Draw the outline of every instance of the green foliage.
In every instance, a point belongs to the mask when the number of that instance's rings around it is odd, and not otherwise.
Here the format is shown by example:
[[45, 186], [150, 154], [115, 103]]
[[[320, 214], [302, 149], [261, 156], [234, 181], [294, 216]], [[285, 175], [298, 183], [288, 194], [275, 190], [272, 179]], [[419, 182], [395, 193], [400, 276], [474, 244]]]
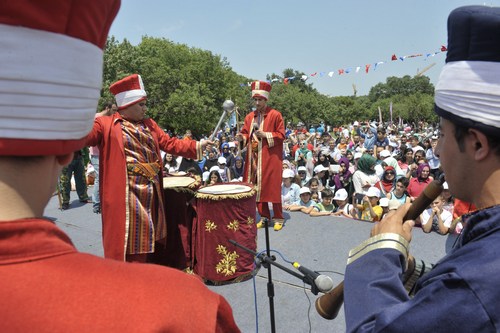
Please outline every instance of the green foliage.
[[[223, 112], [222, 107], [224, 100], [229, 99], [233, 100], [240, 111], [240, 122], [252, 106], [250, 89], [245, 83], [251, 80], [234, 72], [226, 59], [209, 51], [174, 43], [166, 39], [144, 36], [140, 44], [134, 47], [126, 40], [119, 42], [113, 37], [108, 38], [104, 54], [103, 87], [101, 94], [100, 108], [114, 97], [109, 93], [109, 85], [128, 75], [135, 73], [141, 74], [148, 93], [148, 114], [162, 127], [181, 135], [189, 128], [197, 136], [211, 133]], [[415, 77], [405, 76], [401, 78], [393, 77], [387, 78], [386, 83], [379, 83], [372, 88], [367, 96], [342, 96], [332, 97], [320, 94], [311, 84], [300, 79], [304, 73], [287, 67], [281, 75], [273, 73], [267, 76], [268, 80], [274, 82], [269, 105], [282, 112], [286, 122], [296, 123], [301, 120], [308, 126], [324, 122], [335, 127], [350, 123], [355, 120], [362, 121], [378, 118], [378, 107], [382, 110], [384, 121], [389, 119], [389, 105], [392, 101], [395, 120], [400, 116], [407, 121], [435, 121], [436, 117], [433, 112], [433, 95], [434, 87], [426, 76]], [[282, 79], [295, 77], [284, 84]]]
[[411, 77], [407, 75], [401, 78], [395, 77], [389, 77], [386, 79], [386, 83], [380, 83], [371, 88], [368, 96], [372, 102], [374, 102], [380, 99], [398, 95], [408, 96], [417, 93], [433, 95], [434, 91], [434, 87], [430, 82], [429, 78], [425, 76], [421, 76]]
[[162, 127], [181, 134], [187, 129], [191, 129], [195, 135], [208, 134], [216, 125], [223, 111], [222, 106], [224, 100], [231, 98], [237, 104], [247, 104], [249, 91], [238, 84], [246, 80], [232, 70], [225, 59], [208, 51], [177, 44], [162, 38], [154, 38], [145, 36], [139, 45], [133, 46], [126, 40], [120, 43], [112, 37], [108, 39], [105, 51], [104, 62], [104, 75], [101, 106], [112, 97], [108, 89], [113, 82], [133, 73], [141, 74], [148, 96], [148, 113]]
[[393, 121], [398, 121], [399, 117], [409, 122], [416, 122], [421, 120], [428, 121], [436, 121], [437, 117], [434, 113], [434, 87], [430, 82], [429, 78], [425, 76], [417, 76], [415, 77], [405, 76], [401, 78], [395, 77], [388, 77], [385, 83], [380, 83], [371, 88], [368, 97], [371, 104], [369, 112], [367, 115], [369, 119], [379, 119], [378, 109], [380, 108], [384, 122], [390, 119], [390, 104], [392, 101], [393, 117]]

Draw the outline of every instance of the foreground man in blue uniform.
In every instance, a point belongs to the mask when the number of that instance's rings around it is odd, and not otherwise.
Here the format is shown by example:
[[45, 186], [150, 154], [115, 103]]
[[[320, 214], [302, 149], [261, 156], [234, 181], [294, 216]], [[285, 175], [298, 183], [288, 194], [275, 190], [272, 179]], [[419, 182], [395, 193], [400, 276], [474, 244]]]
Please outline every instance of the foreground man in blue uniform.
[[[440, 137], [436, 152], [440, 159], [451, 192], [458, 198], [475, 204], [479, 210], [464, 218], [466, 225], [454, 249], [431, 269], [425, 269], [409, 255], [409, 244], [414, 221], [401, 221], [408, 208], [408, 204], [390, 215], [374, 227], [371, 238], [351, 252], [345, 276], [345, 314], [348, 332], [500, 332], [500, 124], [500, 9], [483, 6], [468, 6], [456, 9], [450, 15], [448, 21], [448, 55], [435, 91], [435, 111], [440, 117]], [[410, 275], [421, 275], [416, 284], [413, 296], [409, 296], [403, 281]]]

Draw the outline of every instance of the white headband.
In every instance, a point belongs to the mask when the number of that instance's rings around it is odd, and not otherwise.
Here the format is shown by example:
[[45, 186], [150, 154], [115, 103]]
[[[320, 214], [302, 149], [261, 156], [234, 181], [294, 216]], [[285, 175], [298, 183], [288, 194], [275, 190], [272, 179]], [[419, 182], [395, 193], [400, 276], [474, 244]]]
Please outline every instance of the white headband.
[[480, 123], [494, 127], [500, 128], [500, 63], [495, 62], [473, 61], [458, 61], [448, 63], [444, 66], [435, 89], [435, 102], [438, 107], [460, 117], [473, 120]]
[[0, 138], [47, 140], [75, 140], [83, 138], [91, 130], [102, 83], [102, 73], [103, 51], [95, 45], [82, 40], [55, 33], [14, 26], [0, 24], [0, 44], [5, 51], [0, 53]]
[[252, 90], [252, 97], [256, 96], [254, 95], [259, 95], [263, 97], [267, 100], [269, 99], [269, 92], [265, 90]]

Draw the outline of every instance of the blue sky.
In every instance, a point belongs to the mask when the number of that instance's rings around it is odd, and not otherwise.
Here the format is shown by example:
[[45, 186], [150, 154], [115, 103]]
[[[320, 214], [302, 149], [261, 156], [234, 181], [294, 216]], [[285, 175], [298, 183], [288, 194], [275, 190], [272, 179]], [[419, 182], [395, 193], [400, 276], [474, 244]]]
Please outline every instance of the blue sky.
[[[310, 76], [307, 82], [324, 94], [333, 96], [352, 95], [354, 83], [359, 95], [366, 95], [371, 87], [391, 76], [415, 75], [419, 71], [435, 63], [425, 74], [435, 84], [445, 60], [446, 53], [440, 53], [431, 58], [425, 55], [440, 50], [441, 45], [446, 45], [446, 22], [449, 12], [456, 7], [473, 4], [480, 5], [500, 6], [500, 1], [420, 0], [311, 0], [307, 1], [285, 0], [252, 1], [234, 0], [175, 0], [122, 0], [121, 9], [111, 28], [110, 34], [115, 36], [120, 41], [126, 38], [134, 45], [139, 43], [143, 35], [166, 38], [174, 42], [207, 50], [226, 58], [233, 70], [249, 78], [263, 80], [271, 73], [282, 74], [283, 69], [290, 68], [309, 74], [318, 73], [315, 77]], [[392, 54], [399, 56], [419, 54], [424, 56], [391, 61]], [[352, 72], [338, 76], [338, 70], [351, 68]], [[373, 71], [376, 62], [384, 62]], [[364, 72], [367, 64], [371, 65], [368, 73]], [[328, 72], [336, 72], [331, 78]], [[359, 65], [359, 73], [354, 72]], [[321, 71], [325, 75], [319, 78]]]

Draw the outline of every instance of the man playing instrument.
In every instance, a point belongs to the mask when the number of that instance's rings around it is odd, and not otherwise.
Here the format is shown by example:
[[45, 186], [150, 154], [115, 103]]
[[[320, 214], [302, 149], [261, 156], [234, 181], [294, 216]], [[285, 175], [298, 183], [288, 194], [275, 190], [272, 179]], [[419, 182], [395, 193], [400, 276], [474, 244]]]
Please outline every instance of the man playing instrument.
[[[500, 270], [500, 134], [500, 9], [484, 6], [468, 6], [456, 9], [450, 15], [448, 21], [448, 52], [446, 62], [435, 90], [435, 111], [440, 117], [440, 137], [435, 152], [441, 163], [451, 192], [458, 198], [475, 204], [479, 210], [462, 217], [468, 221], [452, 251], [431, 269], [409, 257], [409, 245], [414, 220], [402, 221], [411, 204], [405, 204], [396, 211], [392, 212], [372, 229], [372, 237], [350, 253], [345, 278], [345, 315], [348, 332], [500, 332], [500, 291], [497, 280]], [[408, 280], [407, 287], [418, 278], [412, 299], [408, 294], [402, 280]], [[470, 177], [470, 171], [474, 169], [474, 177]]]
[[98, 146], [100, 151], [100, 185], [103, 233], [104, 257], [120, 260], [148, 262], [148, 254], [155, 252], [155, 242], [164, 243], [166, 239], [166, 227], [162, 183], [163, 167], [160, 150], [179, 156], [201, 160], [203, 150], [208, 141], [198, 142], [194, 140], [184, 140], [169, 136], [151, 119], [146, 117], [147, 105], [147, 95], [140, 75], [133, 74], [111, 85], [110, 90], [115, 96], [119, 111], [112, 116], [96, 118], [93, 128], [87, 138], [87, 145]]
[[251, 112], [245, 117], [244, 125], [241, 132], [237, 134], [237, 138], [247, 150], [243, 180], [253, 184], [257, 191], [257, 206], [261, 219], [257, 225], [258, 229], [264, 227], [264, 219], [271, 220], [268, 202], [273, 204], [273, 212], [274, 230], [281, 231], [284, 221], [281, 200], [281, 181], [283, 150], [283, 143], [285, 139], [285, 131], [283, 119], [281, 113], [267, 105], [272, 85], [263, 81], [256, 81], [251, 84], [252, 92], [252, 97], [256, 110]]

